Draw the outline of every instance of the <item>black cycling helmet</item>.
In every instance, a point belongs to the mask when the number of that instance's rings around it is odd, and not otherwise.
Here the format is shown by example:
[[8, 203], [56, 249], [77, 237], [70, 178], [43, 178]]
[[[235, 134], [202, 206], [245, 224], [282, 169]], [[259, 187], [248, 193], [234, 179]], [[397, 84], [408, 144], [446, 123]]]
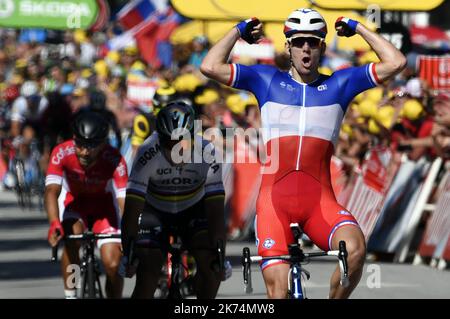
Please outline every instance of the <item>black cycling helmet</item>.
[[174, 88], [169, 86], [170, 87], [161, 87], [157, 89], [152, 100], [154, 109], [155, 108], [161, 108], [165, 106], [169, 103], [174, 101], [178, 98], [178, 94]]
[[73, 122], [73, 131], [75, 139], [75, 144], [90, 147], [94, 147], [106, 141], [108, 137], [109, 131], [109, 125], [107, 121], [99, 114], [94, 112], [89, 111], [85, 111], [76, 116]]
[[[191, 136], [193, 135], [194, 131], [194, 125], [195, 113], [192, 107], [182, 101], [176, 101], [170, 103], [161, 109], [157, 116], [156, 125], [156, 129], [160, 137], [170, 139], [173, 132], [177, 129], [185, 129], [190, 132]], [[183, 134], [185, 132], [180, 132]]]

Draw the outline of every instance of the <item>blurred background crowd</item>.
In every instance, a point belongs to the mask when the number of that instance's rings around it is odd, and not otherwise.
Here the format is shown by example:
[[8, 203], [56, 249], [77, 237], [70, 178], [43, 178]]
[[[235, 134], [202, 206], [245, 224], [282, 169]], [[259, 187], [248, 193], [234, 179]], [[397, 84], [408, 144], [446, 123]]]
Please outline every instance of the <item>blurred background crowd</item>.
[[[182, 16], [170, 6], [164, 21], [167, 34], [160, 35], [159, 41], [140, 39], [136, 33], [130, 38], [131, 26], [124, 27], [124, 1], [109, 1], [111, 16], [99, 29], [87, 29], [55, 30], [39, 28], [0, 28], [0, 133], [2, 157], [0, 172], [3, 187], [9, 188], [6, 178], [12, 149], [38, 141], [39, 152], [43, 155], [41, 167], [45, 168], [45, 155], [58, 143], [71, 137], [70, 122], [74, 113], [86, 106], [101, 109], [112, 117], [117, 134], [111, 134], [111, 143], [121, 148], [125, 156], [129, 149], [134, 117], [141, 112], [152, 112], [152, 98], [158, 88], [171, 86], [182, 96], [191, 101], [204, 128], [215, 127], [220, 129], [242, 127], [260, 128], [258, 104], [255, 98], [247, 92], [234, 90], [207, 79], [199, 71], [200, 64], [216, 35], [207, 34], [204, 28], [185, 37], [176, 34], [177, 29], [196, 21]], [[448, 51], [449, 53], [448, 23], [442, 26], [438, 45], [429, 47], [414, 38], [407, 51], [408, 65], [404, 71], [392, 80], [357, 96], [348, 108], [335, 154], [349, 169], [359, 165], [370, 148], [380, 145], [407, 153], [410, 159], [415, 160], [423, 156], [431, 158], [438, 156], [448, 159], [450, 155], [450, 108]], [[336, 46], [334, 40], [328, 44], [320, 72], [326, 75], [343, 68], [379, 61], [373, 51]], [[290, 64], [289, 57], [272, 44], [274, 39], [269, 38], [252, 51], [262, 54], [248, 54], [243, 43], [241, 51], [233, 53], [233, 61], [244, 64], [265, 63], [287, 70]], [[438, 56], [442, 61], [440, 71], [447, 82], [438, 86], [428, 81], [426, 64], [422, 58], [427, 55]], [[438, 10], [448, 11], [450, 7], [444, 2]], [[329, 25], [328, 30], [333, 34], [333, 26]], [[411, 24], [408, 29], [420, 29]], [[32, 130], [24, 129], [26, 123]], [[30, 152], [27, 147], [23, 152]]]

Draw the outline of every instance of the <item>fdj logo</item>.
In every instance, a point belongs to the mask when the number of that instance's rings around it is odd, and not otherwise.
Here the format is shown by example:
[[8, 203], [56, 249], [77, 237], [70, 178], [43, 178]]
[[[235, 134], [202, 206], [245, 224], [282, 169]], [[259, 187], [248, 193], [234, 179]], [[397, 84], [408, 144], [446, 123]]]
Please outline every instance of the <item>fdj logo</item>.
[[268, 238], [264, 241], [263, 246], [264, 248], [269, 249], [275, 244], [275, 241], [273, 239], [269, 238]]
[[14, 2], [11, 0], [0, 0], [0, 18], [6, 18], [10, 16], [11, 16], [14, 11], [15, 7], [14, 6]]

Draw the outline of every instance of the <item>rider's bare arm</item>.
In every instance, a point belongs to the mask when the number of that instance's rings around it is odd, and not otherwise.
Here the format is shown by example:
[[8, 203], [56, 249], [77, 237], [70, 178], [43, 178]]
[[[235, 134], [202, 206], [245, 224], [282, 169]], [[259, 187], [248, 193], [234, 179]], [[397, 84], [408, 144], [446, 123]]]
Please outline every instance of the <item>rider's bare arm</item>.
[[[51, 224], [55, 222], [59, 223], [59, 215], [58, 198], [61, 192], [62, 186], [58, 184], [50, 184], [45, 187], [44, 202], [45, 207], [48, 217], [49, 223]], [[57, 234], [53, 233], [48, 239], [51, 246], [55, 246], [60, 239], [62, 234], [61, 233], [59, 237]]]
[[[204, 75], [217, 81], [224, 84], [229, 84], [231, 74], [231, 70], [230, 66], [227, 62], [232, 49], [235, 44], [240, 37], [239, 31], [235, 28], [232, 28], [228, 33], [211, 48], [202, 63], [200, 70]], [[251, 32], [256, 41], [259, 42], [262, 37], [262, 24], [260, 23]]]
[[232, 28], [228, 33], [211, 48], [201, 64], [200, 70], [204, 75], [224, 84], [228, 83], [230, 78], [231, 72], [230, 66], [227, 62], [232, 49], [236, 42], [240, 36], [238, 31], [236, 28]]
[[378, 77], [379, 82], [382, 82], [400, 72], [405, 68], [406, 64], [406, 60], [405, 56], [388, 41], [380, 35], [370, 30], [361, 23], [357, 23], [356, 32], [366, 41], [375, 52], [379, 58], [381, 62], [375, 64], [375, 70]]
[[54, 221], [55, 220], [59, 220], [58, 198], [61, 192], [62, 186], [58, 184], [51, 184], [46, 186], [45, 190], [44, 199], [45, 207], [48, 217], [48, 219], [50, 223]]

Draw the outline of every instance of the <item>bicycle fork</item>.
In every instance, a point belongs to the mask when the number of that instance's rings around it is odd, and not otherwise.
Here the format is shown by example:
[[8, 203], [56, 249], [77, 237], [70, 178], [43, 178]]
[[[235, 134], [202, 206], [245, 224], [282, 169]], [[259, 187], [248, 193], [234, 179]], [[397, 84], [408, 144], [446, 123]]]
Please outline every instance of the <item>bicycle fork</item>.
[[304, 273], [308, 281], [310, 277], [310, 273], [299, 265], [295, 264], [289, 271], [288, 282], [288, 296], [292, 299], [306, 299], [305, 293], [304, 292], [304, 288], [302, 285], [302, 273]]

